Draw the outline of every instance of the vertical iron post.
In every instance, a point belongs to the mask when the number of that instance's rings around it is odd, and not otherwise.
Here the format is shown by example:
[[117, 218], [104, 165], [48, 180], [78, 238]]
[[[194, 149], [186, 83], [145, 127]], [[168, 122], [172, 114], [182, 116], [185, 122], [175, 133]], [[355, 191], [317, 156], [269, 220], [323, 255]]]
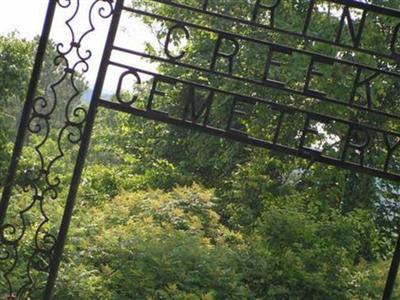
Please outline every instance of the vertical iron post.
[[105, 78], [109, 60], [111, 55], [113, 45], [118, 27], [124, 0], [116, 0], [116, 2], [103, 53], [101, 62], [93, 92], [85, 124], [85, 127], [81, 138], [81, 142], [71, 181], [58, 236], [56, 241], [53, 255], [51, 260], [49, 274], [43, 297], [44, 300], [50, 300], [53, 292], [67, 235], [71, 220], [81, 177], [94, 123], [97, 110], [97, 102], [101, 95]]
[[21, 155], [25, 138], [29, 123], [29, 119], [33, 104], [37, 87], [39, 80], [42, 67], [51, 29], [57, 3], [57, 0], [49, 0], [45, 20], [43, 27], [36, 54], [33, 68], [26, 98], [20, 119], [18, 130], [8, 170], [0, 203], [0, 227], [2, 227], [5, 219], [13, 187], [19, 160]]
[[389, 300], [391, 297], [393, 291], [396, 278], [397, 275], [400, 262], [400, 234], [399, 236], [396, 245], [388, 275], [386, 283], [382, 300]]

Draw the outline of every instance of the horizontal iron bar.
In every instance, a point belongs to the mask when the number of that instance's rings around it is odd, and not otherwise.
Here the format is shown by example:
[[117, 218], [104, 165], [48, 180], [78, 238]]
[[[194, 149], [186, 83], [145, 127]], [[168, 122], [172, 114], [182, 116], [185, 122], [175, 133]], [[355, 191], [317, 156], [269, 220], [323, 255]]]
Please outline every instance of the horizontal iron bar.
[[323, 60], [329, 60], [333, 62], [344, 64], [351, 66], [363, 68], [363, 69], [388, 75], [393, 76], [400, 78], [400, 73], [398, 73], [382, 69], [375, 68], [364, 64], [359, 63], [344, 59], [340, 59], [319, 53], [297, 48], [269, 41], [254, 38], [242, 35], [197, 24], [164, 16], [157, 14], [141, 10], [128, 7], [124, 6], [124, 10], [141, 15], [143, 15], [157, 19], [171, 22], [180, 24], [201, 30], [215, 33], [220, 34], [247, 41], [268, 46], [275, 46], [280, 48], [285, 49], [305, 55]]
[[189, 64], [179, 62], [175, 60], [173, 62], [172, 60], [149, 54], [137, 51], [127, 49], [116, 46], [113, 47], [114, 50], [155, 60], [168, 63], [177, 66], [185, 67], [189, 69], [223, 77], [239, 81], [258, 85], [271, 88], [277, 90], [310, 98], [313, 98], [318, 100], [340, 105], [344, 107], [352, 108], [369, 112], [374, 114], [389, 117], [398, 120], [400, 119], [400, 116], [395, 114], [389, 113], [382, 111], [361, 106], [353, 105], [331, 98], [314, 95], [312, 96], [301, 91], [289, 88], [282, 86], [275, 85], [270, 83], [246, 78], [217, 71], [215, 71], [205, 68]]
[[313, 115], [319, 118], [324, 119], [329, 119], [332, 121], [334, 121], [357, 127], [363, 127], [364, 129], [392, 135], [396, 137], [400, 137], [400, 133], [392, 131], [386, 130], [373, 126], [366, 124], [358, 123], [348, 120], [307, 110], [286, 105], [278, 103], [262, 98], [251, 96], [251, 97], [246, 95], [228, 91], [212, 87], [198, 83], [187, 80], [176, 78], [171, 76], [163, 75], [150, 71], [145, 70], [138, 68], [125, 65], [114, 61], [110, 61], [109, 64], [112, 65], [152, 76], [160, 76], [167, 79], [189, 85], [195, 86], [204, 89], [224, 94], [229, 96], [238, 97], [256, 100], [258, 102], [264, 103], [268, 105], [287, 110], [300, 113]]
[[296, 37], [310, 40], [350, 50], [356, 51], [370, 55], [392, 60], [395, 58], [392, 55], [386, 54], [368, 49], [365, 49], [360, 47], [356, 47], [344, 44], [338, 43], [314, 36], [300, 33], [298, 32], [287, 30], [273, 26], [257, 23], [253, 22], [253, 21], [240, 18], [221, 13], [215, 12], [209, 10], [205, 10], [188, 5], [174, 2], [173, 1], [157, 0], [150, 0], [152, 1], [164, 4], [178, 8], [183, 9], [189, 10], [193, 12], [199, 13], [224, 19], [259, 28], [277, 32], [289, 35]]
[[167, 115], [134, 108], [130, 106], [111, 102], [101, 99], [97, 100], [99, 107], [105, 108], [128, 113], [149, 119], [162, 122], [180, 127], [185, 127], [219, 137], [232, 140], [243, 143], [291, 155], [336, 166], [350, 170], [361, 172], [370, 175], [395, 181], [400, 181], [400, 175], [392, 173], [381, 171], [377, 169], [365, 167], [349, 162], [335, 159], [321, 155], [317, 156], [309, 154], [303, 151], [282, 145], [251, 137], [246, 136], [232, 132], [209, 126], [202, 125], [188, 121], [171, 117]]
[[365, 2], [350, 0], [327, 0], [325, 1], [343, 5], [347, 5], [356, 8], [376, 13], [380, 14], [397, 18], [400, 18], [400, 10], [397, 9], [384, 7], [366, 3]]

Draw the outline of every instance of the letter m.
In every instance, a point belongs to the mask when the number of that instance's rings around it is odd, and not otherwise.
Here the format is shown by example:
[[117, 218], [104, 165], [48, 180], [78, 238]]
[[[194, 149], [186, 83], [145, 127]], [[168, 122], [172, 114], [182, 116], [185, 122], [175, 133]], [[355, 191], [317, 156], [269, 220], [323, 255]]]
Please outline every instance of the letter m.
[[[186, 90], [184, 94], [184, 99], [185, 105], [183, 114], [182, 119], [187, 120], [188, 119], [195, 123], [204, 115], [203, 126], [207, 124], [212, 104], [214, 96], [214, 91], [203, 88], [198, 88], [194, 86], [190, 85]], [[206, 94], [198, 92], [199, 89], [206, 92]]]

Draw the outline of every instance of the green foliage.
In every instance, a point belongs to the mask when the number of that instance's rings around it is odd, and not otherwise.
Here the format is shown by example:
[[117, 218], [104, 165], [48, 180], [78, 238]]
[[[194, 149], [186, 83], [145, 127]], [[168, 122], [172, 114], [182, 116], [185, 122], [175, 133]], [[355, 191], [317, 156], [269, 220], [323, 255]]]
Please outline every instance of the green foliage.
[[0, 182], [2, 182], [5, 172], [7, 162], [9, 158], [9, 148], [6, 144], [11, 141], [15, 135], [17, 122], [22, 100], [26, 93], [32, 66], [32, 55], [34, 47], [34, 43], [18, 39], [15, 33], [5, 36], [0, 36], [0, 146]]
[[34, 43], [19, 39], [15, 33], [9, 35], [0, 37], [0, 68], [1, 72], [0, 83], [0, 96], [3, 101], [7, 101], [10, 105], [11, 100], [20, 100], [25, 96], [26, 88], [28, 85], [30, 77], [30, 70], [32, 66], [32, 54], [34, 50]]
[[295, 299], [303, 299], [309, 297], [313, 299], [349, 299], [352, 291], [350, 284], [353, 274], [352, 268], [355, 261], [359, 259], [360, 252], [364, 250], [363, 239], [373, 242], [376, 238], [370, 228], [374, 226], [368, 214], [356, 211], [350, 215], [342, 216], [333, 212], [323, 219], [317, 219], [303, 207], [294, 207], [287, 203], [278, 207], [268, 207], [256, 227], [254, 235], [256, 253], [264, 260], [264, 264], [270, 272], [263, 270], [263, 275], [259, 279], [266, 283], [262, 294], [268, 295], [273, 299], [280, 299], [289, 297]]
[[[358, 269], [354, 274], [351, 283], [354, 287], [356, 293], [353, 294], [353, 299], [361, 299], [369, 300], [378, 299], [382, 297], [382, 291], [385, 285], [387, 277], [387, 272], [390, 266], [389, 261], [383, 261], [377, 262], [373, 264], [369, 264], [364, 261], [359, 264]], [[397, 281], [393, 291], [392, 298], [396, 300], [400, 298], [400, 286], [398, 281]]]
[[158, 190], [122, 194], [100, 206], [80, 210], [76, 213], [70, 235], [71, 242], [66, 248], [66, 259], [57, 288], [57, 299], [89, 299], [98, 293], [105, 299], [283, 299], [373, 299], [382, 288], [384, 281], [383, 264], [367, 263], [363, 256], [366, 243], [373, 244], [377, 239], [376, 228], [368, 211], [357, 210], [343, 216], [333, 209], [321, 219], [314, 216], [312, 208], [307, 207], [307, 202], [298, 195], [280, 199], [279, 205], [268, 203], [251, 233], [243, 235], [224, 226], [214, 210], [216, 198], [212, 192], [196, 185], [189, 188], [177, 188], [167, 193]]
[[[399, 216], [398, 185], [275, 153], [250, 148], [239, 144], [114, 112], [99, 111], [89, 155], [77, 201], [76, 209], [54, 299], [199, 299], [203, 300], [236, 299], [349, 299], [353, 300], [376, 299], [381, 295]], [[31, 67], [33, 44], [12, 35], [0, 38], [0, 96], [4, 101], [0, 103], [0, 144], [0, 176], [3, 176], [20, 105], [25, 93]], [[259, 96], [266, 94], [264, 88], [238, 86], [236, 82], [195, 74], [160, 63], [159, 72], [207, 83], [219, 88]], [[204, 66], [208, 64], [207, 56], [213, 49], [216, 35], [207, 33], [194, 34], [187, 47], [186, 62]], [[154, 6], [154, 1], [139, 1], [138, 6], [146, 5], [157, 12], [179, 18], [188, 17], [201, 24], [228, 30], [229, 24], [212, 18], [208, 19], [161, 6]], [[254, 62], [265, 54], [261, 48], [243, 46], [240, 52], [242, 64], [234, 67], [243, 75], [258, 74], [261, 67]], [[280, 25], [296, 27], [304, 21], [301, 16], [306, 6], [302, 1], [287, 1], [281, 14]], [[338, 68], [332, 71], [335, 83], [316, 78], [317, 86], [342, 98], [351, 79]], [[70, 151], [52, 167], [53, 181], [69, 182], [75, 157]], [[242, 124], [250, 134], [268, 135], [277, 117], [259, 110], [259, 122]], [[305, 59], [285, 57], [288, 66], [281, 69], [290, 84], [295, 84], [306, 65]], [[28, 172], [23, 175], [38, 173], [40, 167], [34, 147], [27, 145], [20, 162], [20, 169]], [[47, 58], [39, 91], [46, 94], [49, 84], [63, 72], [63, 66], [53, 69], [51, 59]], [[302, 107], [319, 112], [349, 117], [348, 111], [329, 105], [321, 105], [311, 101], [302, 103]], [[243, 34], [303, 47], [297, 39], [282, 40], [281, 36], [242, 28], [237, 28]], [[398, 96], [397, 82], [387, 91], [377, 82], [378, 93], [387, 107], [394, 110], [398, 109], [392, 98]], [[324, 36], [334, 33], [337, 17], [317, 18], [315, 31]], [[214, 1], [212, 5], [233, 13], [241, 14], [246, 5], [237, 1]], [[10, 212], [10, 219], [19, 220], [18, 211], [29, 205], [30, 195], [17, 190], [18, 202]], [[41, 150], [48, 159], [59, 155], [56, 136], [53, 132]], [[28, 233], [31, 237], [41, 217], [39, 207], [27, 216]], [[49, 217], [59, 220], [63, 210], [63, 201], [47, 203]], [[185, 96], [172, 89], [162, 99], [167, 105], [181, 102]], [[298, 105], [299, 101], [269, 90], [267, 94], [279, 103]], [[218, 99], [221, 103], [214, 113], [214, 121], [226, 118], [226, 99]], [[33, 300], [37, 298], [44, 281], [43, 274], [34, 277]], [[298, 132], [290, 123], [280, 137], [287, 142]], [[32, 241], [24, 242], [20, 256], [27, 259]], [[381, 45], [378, 30], [364, 42]], [[22, 282], [25, 270], [24, 265], [18, 265], [15, 278]], [[331, 55], [335, 49], [319, 45], [314, 49]], [[64, 122], [61, 110], [54, 117], [58, 126]], [[64, 86], [59, 92], [63, 101], [67, 100], [68, 90]], [[62, 185], [59, 190], [61, 200], [66, 198], [67, 189]], [[164, 41], [167, 32], [161, 29], [157, 34], [160, 42]], [[56, 235], [58, 223], [46, 226]], [[41, 136], [31, 137], [32, 144], [39, 144]], [[85, 90], [84, 78], [79, 78], [79, 89]], [[17, 184], [24, 185], [24, 176], [18, 176]], [[396, 131], [398, 125], [387, 122], [387, 126]], [[124, 95], [128, 100], [131, 95], [128, 90]], [[192, 0], [184, 3], [199, 4]], [[386, 207], [385, 200], [393, 204]], [[372, 62], [362, 57], [366, 64]]]
[[[241, 235], [231, 231], [219, 223], [218, 215], [213, 211], [213, 193], [196, 186], [189, 188], [178, 188], [166, 194], [158, 190], [131, 194], [123, 194], [100, 208], [95, 208], [80, 212], [86, 217], [77, 219], [71, 231], [72, 242], [67, 249], [68, 260], [62, 270], [56, 296], [60, 299], [88, 299], [90, 293], [106, 288], [103, 299], [231, 299], [241, 299], [248, 298], [250, 294], [246, 284], [242, 282], [242, 274], [239, 269], [237, 248], [244, 247]], [[76, 272], [86, 275], [81, 277], [75, 277]]]

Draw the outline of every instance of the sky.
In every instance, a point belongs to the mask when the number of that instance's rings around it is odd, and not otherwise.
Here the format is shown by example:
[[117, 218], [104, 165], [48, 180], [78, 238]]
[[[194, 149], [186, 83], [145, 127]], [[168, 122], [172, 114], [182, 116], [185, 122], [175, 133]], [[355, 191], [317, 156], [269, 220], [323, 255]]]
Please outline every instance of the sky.
[[[31, 39], [41, 33], [42, 28], [48, 3], [48, 0], [2, 0], [0, 12], [0, 34], [4, 35], [16, 30], [20, 38]], [[150, 31], [140, 20], [129, 18], [123, 15], [117, 37], [116, 42], [121, 45], [126, 45], [130, 47], [135, 47], [135, 50], [143, 50], [145, 40], [155, 44], [156, 42]], [[96, 30], [85, 39], [86, 43], [82, 46], [95, 50], [91, 59], [91, 67], [85, 76], [91, 86], [93, 86], [97, 75], [95, 71], [100, 60], [104, 44], [104, 39], [107, 33], [108, 27], [107, 22], [99, 18], [94, 19]], [[73, 13], [74, 8], [62, 9], [58, 7], [56, 11], [55, 20], [53, 24], [51, 35], [52, 39], [58, 42], [70, 42], [70, 36], [64, 21]], [[78, 15], [73, 25], [77, 33], [85, 31], [89, 25], [87, 20], [87, 11], [88, 7], [83, 7], [92, 1], [81, 1], [81, 11], [86, 13], [86, 14]], [[155, 65], [151, 66], [148, 62], [132, 56], [128, 58], [121, 55], [117, 54], [118, 61], [125, 61], [131, 65], [148, 69], [155, 70]], [[121, 71], [110, 69], [106, 82], [110, 83], [109, 89], [113, 86]], [[71, 2], [76, 3], [76, 1]]]
[[20, 31], [22, 37], [31, 38], [40, 33], [41, 28], [44, 18], [47, 2], [46, 0], [19, 0], [17, 1], [2, 1], [5, 2], [1, 4], [0, 15], [0, 33], [3, 34], [16, 30]]
[[[31, 39], [35, 36], [40, 34], [43, 24], [47, 6], [49, 0], [2, 0], [0, 11], [0, 34], [4, 35], [13, 31], [18, 31], [21, 38]], [[117, 37], [117, 44], [122, 45], [127, 48], [143, 51], [145, 41], [149, 41], [152, 45], [157, 46], [157, 41], [152, 33], [139, 19], [127, 18], [123, 15]], [[95, 19], [96, 32], [89, 35], [86, 39], [86, 49], [96, 49], [90, 62], [91, 66], [90, 70], [85, 74], [90, 86], [93, 86], [97, 76], [96, 71], [102, 52], [104, 45], [104, 41], [108, 28], [108, 24], [103, 20]], [[73, 13], [74, 7], [67, 9], [57, 9], [53, 26], [51, 37], [57, 42], [70, 42], [70, 36], [64, 21]], [[125, 62], [130, 65], [154, 71], [156, 66], [149, 63], [134, 56], [130, 56], [119, 54], [113, 56], [120, 62]], [[112, 91], [116, 84], [121, 70], [114, 69], [110, 68], [107, 77], [105, 90]], [[79, 32], [88, 28], [87, 15], [78, 16], [74, 25], [75, 29]], [[84, 0], [80, 2], [83, 7], [93, 2]], [[67, 3], [67, 0], [61, 0], [61, 3]], [[87, 10], [82, 9], [83, 12], [87, 14]], [[77, 1], [72, 1], [72, 3], [77, 3]]]

